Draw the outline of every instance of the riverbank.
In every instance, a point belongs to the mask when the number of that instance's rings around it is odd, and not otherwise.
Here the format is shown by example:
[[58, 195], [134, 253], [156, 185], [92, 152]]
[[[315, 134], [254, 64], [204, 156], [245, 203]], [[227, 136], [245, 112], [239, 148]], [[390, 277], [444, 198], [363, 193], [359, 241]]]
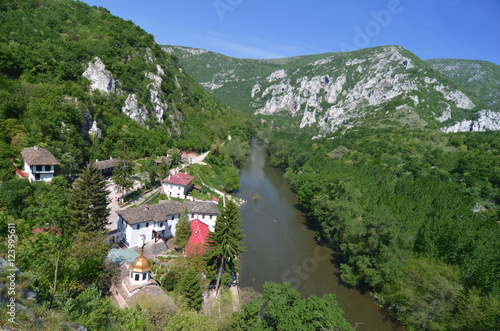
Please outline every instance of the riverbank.
[[[339, 266], [341, 259], [338, 252], [325, 245], [318, 244], [316, 240], [316, 232], [307, 224], [306, 215], [298, 204], [297, 198], [280, 170], [269, 166], [264, 145], [252, 144], [252, 148], [240, 173], [241, 188], [235, 192], [236, 197], [249, 201], [240, 208], [245, 236], [246, 251], [240, 258], [240, 287], [253, 287], [256, 291], [262, 291], [264, 283], [269, 280], [278, 283], [287, 281], [305, 297], [313, 295], [322, 296], [327, 293], [335, 293], [340, 307], [345, 311], [345, 317], [353, 326], [357, 325], [357, 330], [405, 330], [386, 311], [375, 304], [368, 292], [362, 292], [344, 285], [340, 278]], [[261, 199], [253, 200], [254, 195], [259, 195]]]

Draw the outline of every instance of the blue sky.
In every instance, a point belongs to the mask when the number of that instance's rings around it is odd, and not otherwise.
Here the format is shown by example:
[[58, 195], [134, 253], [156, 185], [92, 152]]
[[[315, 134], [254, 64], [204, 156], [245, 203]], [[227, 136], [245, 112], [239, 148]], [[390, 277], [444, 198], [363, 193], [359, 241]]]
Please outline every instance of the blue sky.
[[486, 60], [500, 65], [500, 0], [480, 0], [476, 1], [456, 0], [362, 0], [355, 1], [337, 0], [311, 0], [307, 1], [257, 0], [84, 0], [87, 4], [106, 7], [112, 14], [133, 22], [154, 36], [157, 43], [203, 48], [233, 57], [258, 59], [343, 51], [390, 44], [401, 45], [423, 59], [436, 58], [454, 58]]

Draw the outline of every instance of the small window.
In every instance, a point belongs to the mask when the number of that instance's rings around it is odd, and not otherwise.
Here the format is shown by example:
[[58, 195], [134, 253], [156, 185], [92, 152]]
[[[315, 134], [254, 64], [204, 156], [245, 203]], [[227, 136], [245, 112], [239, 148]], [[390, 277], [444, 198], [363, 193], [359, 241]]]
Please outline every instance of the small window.
[[147, 277], [147, 273], [144, 273], [143, 276], [142, 280], [143, 279], [144, 281]]
[[162, 227], [163, 225], [162, 221], [159, 225], [159, 227]]
[[146, 222], [146, 228], [148, 228], [149, 224], [150, 223]]
[[214, 215], [210, 215], [210, 219], [212, 219], [212, 216]]
[[135, 281], [139, 281], [140, 279], [140, 274], [135, 274]]
[[194, 214], [191, 214], [191, 218], [194, 218]]
[[137, 224], [136, 229], [139, 230], [140, 228], [140, 224]]
[[203, 214], [202, 217], [202, 219], [205, 219], [205, 214]]
[[37, 165], [36, 167], [36, 171], [42, 171], [43, 167], [41, 165]]
[[170, 224], [169, 229], [170, 231], [172, 227], [172, 226]]

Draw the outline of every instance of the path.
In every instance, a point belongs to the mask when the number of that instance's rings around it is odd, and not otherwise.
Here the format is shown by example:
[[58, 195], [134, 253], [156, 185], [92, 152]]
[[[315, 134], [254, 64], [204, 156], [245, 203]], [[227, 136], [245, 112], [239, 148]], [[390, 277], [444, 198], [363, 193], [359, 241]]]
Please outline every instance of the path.
[[[107, 180], [108, 186], [108, 190], [111, 192], [108, 196], [110, 202], [107, 207], [110, 211], [108, 218], [108, 222], [111, 222], [105, 227], [110, 231], [116, 230], [117, 228], [118, 216], [116, 212], [121, 209], [117, 200], [117, 198], [121, 197], [121, 192], [117, 191], [115, 186], [111, 180]], [[138, 189], [141, 184], [137, 181], [135, 181], [132, 191]]]

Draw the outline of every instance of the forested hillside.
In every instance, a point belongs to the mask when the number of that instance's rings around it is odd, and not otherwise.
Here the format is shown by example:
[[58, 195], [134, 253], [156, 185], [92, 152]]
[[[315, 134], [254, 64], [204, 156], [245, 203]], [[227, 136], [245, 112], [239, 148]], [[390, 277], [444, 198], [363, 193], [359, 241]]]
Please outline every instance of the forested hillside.
[[[79, 1], [60, 0], [27, 1], [5, 0], [0, 3], [0, 179], [4, 180], [13, 176], [12, 162], [18, 158], [21, 147], [37, 145], [48, 148], [61, 163], [61, 173], [76, 172], [87, 160], [109, 158], [125, 145], [136, 156], [143, 154], [164, 155], [170, 147], [198, 151], [208, 149], [214, 140], [226, 138], [229, 130], [233, 136], [247, 136], [249, 132], [245, 119], [217, 101], [183, 72], [175, 58], [165, 53], [154, 41], [154, 37], [132, 23], [111, 15], [106, 9], [91, 7]], [[87, 133], [94, 119], [103, 132], [103, 140], [91, 139]], [[109, 84], [103, 89], [96, 89], [94, 80], [109, 75]], [[94, 67], [102, 70], [92, 77]], [[87, 69], [90, 73], [87, 78], [82, 75]], [[101, 61], [105, 68], [98, 68]]]
[[284, 132], [271, 133], [268, 147], [272, 163], [286, 171], [286, 175], [292, 184], [300, 202], [309, 211], [309, 220], [320, 227], [319, 238], [338, 246], [346, 259], [341, 266], [341, 278], [349, 285], [373, 288], [377, 301], [396, 313], [409, 328], [439, 330], [447, 329], [494, 330], [500, 323], [500, 238], [499, 208], [500, 200], [500, 138], [496, 132], [449, 134], [417, 130], [356, 128], [342, 135], [335, 135], [329, 139], [311, 140], [310, 136]]

